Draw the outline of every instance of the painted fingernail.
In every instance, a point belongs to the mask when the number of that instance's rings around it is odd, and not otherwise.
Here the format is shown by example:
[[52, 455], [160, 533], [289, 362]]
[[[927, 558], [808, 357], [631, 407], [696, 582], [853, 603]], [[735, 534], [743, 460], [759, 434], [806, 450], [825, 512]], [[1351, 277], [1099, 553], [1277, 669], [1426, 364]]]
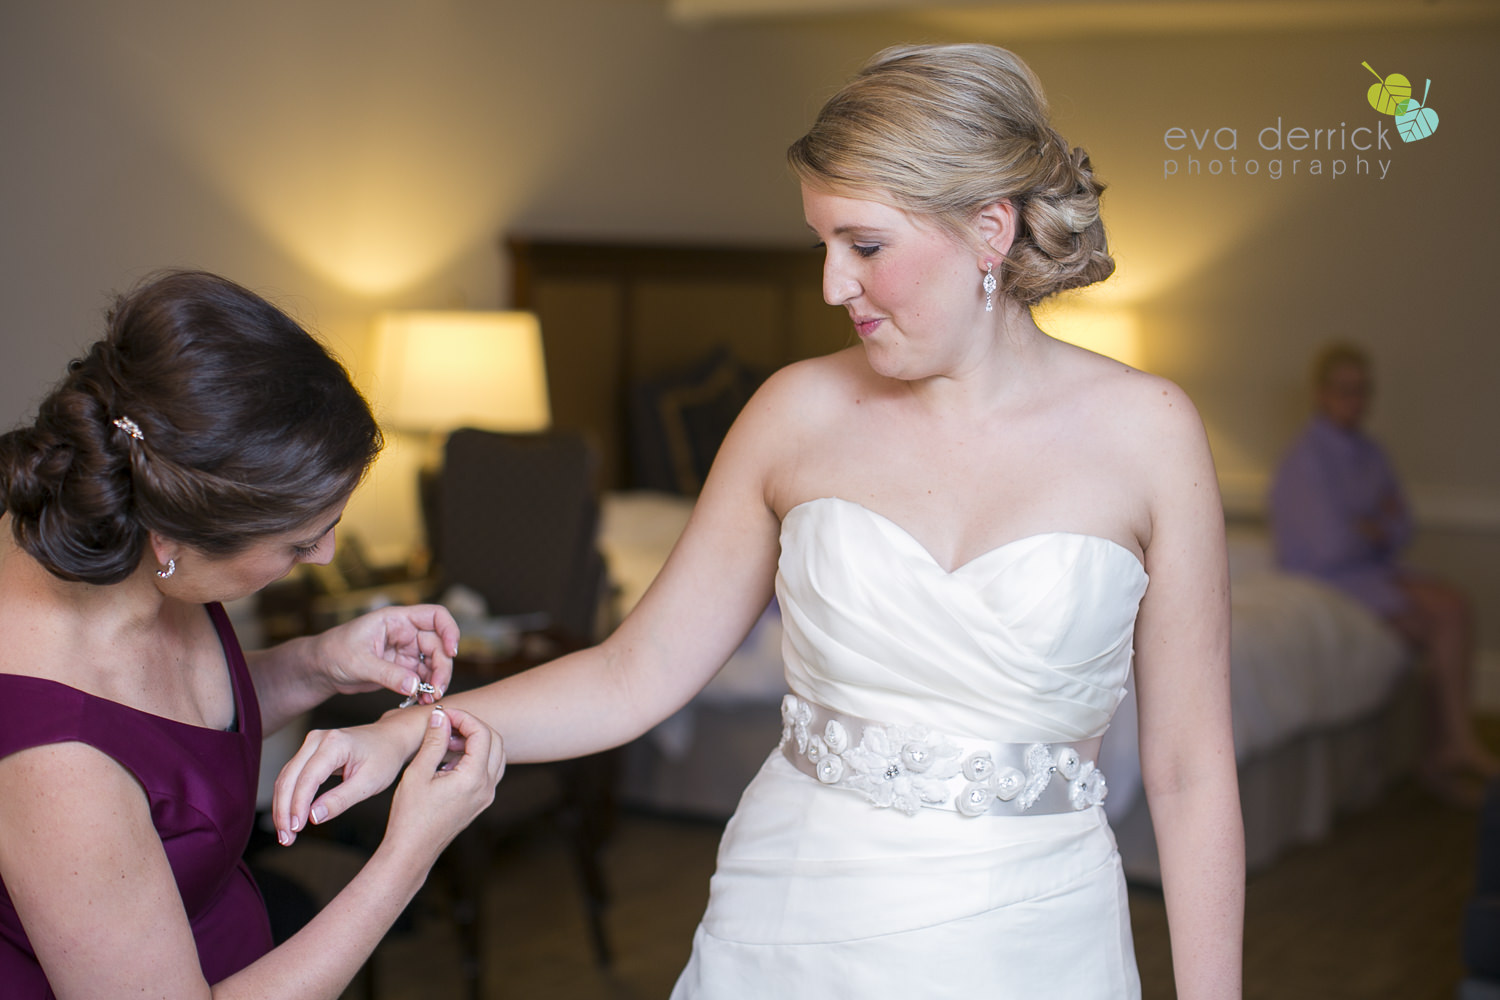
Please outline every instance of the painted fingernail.
[[418, 689], [419, 679], [415, 677], [409, 677], [403, 683], [402, 692], [407, 695], [413, 695]]
[[289, 846], [293, 840], [292, 836], [288, 831], [282, 830], [278, 830], [277, 835], [277, 839], [281, 846]]
[[322, 805], [315, 805], [311, 811], [311, 818], [313, 823], [320, 824], [328, 817], [328, 811], [326, 807]]
[[301, 827], [301, 821], [299, 817], [293, 814], [290, 821], [290, 828], [293, 833], [295, 833], [299, 831]]
[[443, 721], [444, 711], [440, 705], [435, 705], [430, 717], [429, 725], [433, 728], [441, 727]]

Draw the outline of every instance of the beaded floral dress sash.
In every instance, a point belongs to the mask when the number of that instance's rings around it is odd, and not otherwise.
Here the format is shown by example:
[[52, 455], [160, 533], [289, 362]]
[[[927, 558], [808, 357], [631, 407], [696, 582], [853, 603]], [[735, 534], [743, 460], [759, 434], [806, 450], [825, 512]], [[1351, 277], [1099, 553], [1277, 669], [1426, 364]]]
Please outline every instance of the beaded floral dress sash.
[[837, 713], [789, 693], [782, 702], [783, 728], [780, 749], [792, 764], [824, 784], [861, 793], [875, 805], [915, 815], [920, 808], [945, 809], [965, 816], [1041, 814], [1077, 811], [1102, 804], [1108, 790], [1104, 776], [1095, 766], [1099, 738], [1075, 743], [998, 743], [938, 735], [925, 727], [880, 723]]

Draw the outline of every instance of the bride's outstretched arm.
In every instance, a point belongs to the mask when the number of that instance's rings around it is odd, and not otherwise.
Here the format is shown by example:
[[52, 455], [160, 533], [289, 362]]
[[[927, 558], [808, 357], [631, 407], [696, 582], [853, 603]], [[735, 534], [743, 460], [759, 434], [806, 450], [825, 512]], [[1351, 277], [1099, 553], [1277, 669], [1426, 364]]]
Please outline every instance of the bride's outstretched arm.
[[[770, 471], [797, 432], [792, 419], [799, 407], [787, 400], [786, 379], [778, 374], [756, 394], [726, 437], [684, 532], [658, 576], [631, 614], [605, 642], [495, 683], [443, 699], [475, 715], [504, 735], [508, 760], [519, 763], [581, 756], [626, 743], [676, 711], [705, 685], [745, 637], [770, 599], [779, 549], [779, 521], [769, 498]], [[312, 733], [277, 781], [272, 818], [286, 842], [306, 823], [324, 821], [387, 785], [421, 739], [424, 712], [411, 709], [391, 712], [373, 726]], [[333, 774], [343, 775], [343, 783], [318, 796], [318, 788]]]
[[1189, 401], [1174, 388], [1150, 438], [1151, 537], [1145, 553], [1150, 581], [1136, 628], [1136, 668], [1142, 771], [1158, 844], [1172, 946], [1177, 995], [1185, 1000], [1240, 997], [1244, 890], [1244, 847], [1233, 743], [1229, 677], [1229, 598], [1222, 509], [1212, 462], [1200, 423]]

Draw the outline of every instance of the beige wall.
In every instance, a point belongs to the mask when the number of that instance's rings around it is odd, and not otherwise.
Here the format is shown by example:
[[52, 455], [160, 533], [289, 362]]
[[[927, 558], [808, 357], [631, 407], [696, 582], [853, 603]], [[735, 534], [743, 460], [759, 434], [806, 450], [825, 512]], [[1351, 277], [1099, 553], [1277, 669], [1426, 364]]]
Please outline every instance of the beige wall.
[[[944, 37], [931, 23], [857, 18], [678, 26], [651, 0], [295, 4], [279, 0], [229, 7], [173, 0], [135, 4], [25, 0], [0, 7], [0, 300], [5, 303], [0, 425], [22, 419], [71, 353], [94, 336], [106, 295], [156, 266], [192, 264], [222, 271], [281, 300], [363, 370], [370, 317], [385, 306], [496, 307], [506, 302], [498, 240], [502, 232], [794, 242], [807, 238], [780, 154], [825, 97], [870, 51], [890, 41]], [[1302, 417], [1305, 358], [1327, 336], [1358, 337], [1373, 348], [1383, 381], [1374, 427], [1388, 442], [1426, 517], [1449, 541], [1427, 547], [1439, 564], [1477, 588], [1487, 615], [1500, 611], [1500, 472], [1500, 396], [1492, 388], [1500, 352], [1490, 301], [1500, 199], [1493, 177], [1500, 162], [1500, 21], [1481, 19], [1462, 24], [1316, 30], [1007, 38], [1046, 82], [1063, 134], [1088, 147], [1109, 188], [1105, 208], [1121, 270], [1091, 301], [1135, 331], [1141, 364], [1179, 380], [1200, 403], [1233, 504], [1252, 508], [1268, 469]], [[1387, 177], [1328, 174], [1357, 151], [1305, 153], [1297, 175], [1273, 179], [1255, 136], [1264, 125], [1375, 126], [1362, 61], [1431, 84], [1441, 128], [1427, 141], [1359, 155], [1389, 162]], [[350, 517], [378, 547], [399, 547], [412, 529], [408, 449], [396, 449]], [[1238, 150], [1167, 151], [1162, 134], [1170, 127], [1237, 129]], [[1187, 175], [1190, 151], [1200, 162], [1257, 159], [1259, 175]], [[1306, 159], [1322, 160], [1324, 176], [1306, 176]]]

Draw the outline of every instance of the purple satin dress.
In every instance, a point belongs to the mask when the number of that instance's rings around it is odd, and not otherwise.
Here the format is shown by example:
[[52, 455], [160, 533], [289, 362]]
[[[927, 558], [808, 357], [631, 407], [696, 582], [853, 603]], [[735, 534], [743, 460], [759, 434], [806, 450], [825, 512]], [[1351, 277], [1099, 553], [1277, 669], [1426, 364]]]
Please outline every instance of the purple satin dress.
[[[161, 838], [193, 930], [204, 975], [209, 984], [218, 982], [264, 955], [273, 945], [264, 902], [242, 858], [253, 825], [261, 749], [261, 714], [244, 657], [222, 606], [206, 606], [221, 641], [230, 672], [236, 704], [236, 728], [220, 732], [165, 719], [44, 679], [0, 674], [0, 757], [31, 747], [62, 742], [81, 742], [101, 750], [126, 768], [146, 791], [154, 824]], [[0, 995], [17, 1000], [54, 997], [8, 894], [0, 881]]]

